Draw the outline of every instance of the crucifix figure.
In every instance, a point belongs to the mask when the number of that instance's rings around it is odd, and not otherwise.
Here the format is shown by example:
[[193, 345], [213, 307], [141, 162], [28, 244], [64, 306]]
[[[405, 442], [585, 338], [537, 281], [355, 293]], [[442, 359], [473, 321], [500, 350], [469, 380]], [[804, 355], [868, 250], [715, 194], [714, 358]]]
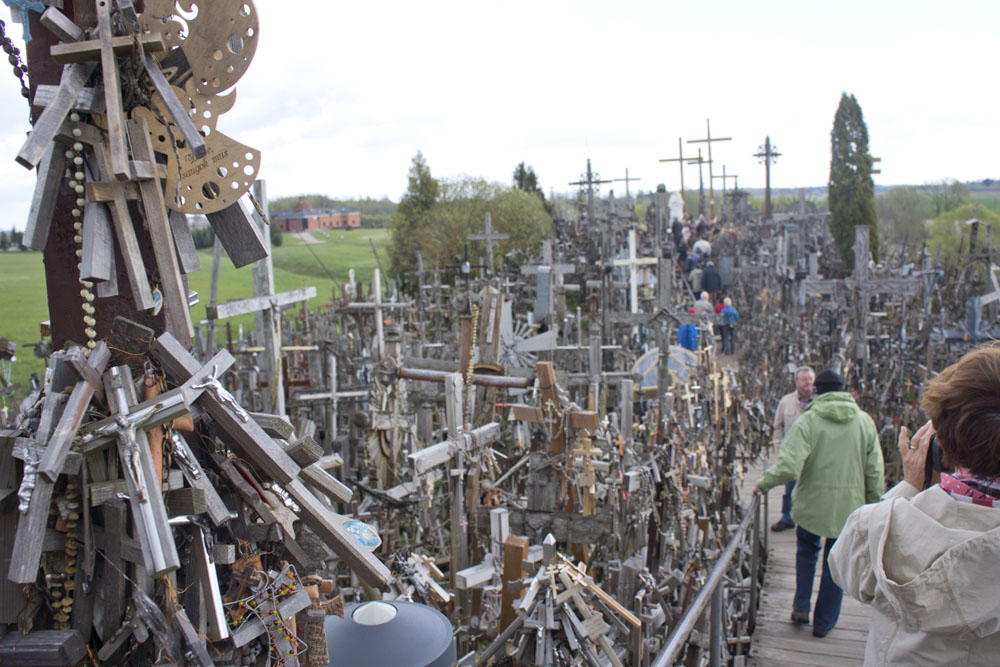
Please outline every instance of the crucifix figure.
[[777, 151], [777, 147], [770, 142], [769, 136], [767, 136], [763, 145], [758, 148], [758, 152], [754, 154], [758, 161], [765, 165], [765, 174], [766, 178], [765, 185], [765, 220], [770, 220], [772, 216], [771, 196], [770, 185], [770, 165], [775, 162], [782, 155]]
[[484, 231], [480, 233], [469, 235], [467, 240], [480, 240], [485, 241], [487, 249], [487, 257], [486, 262], [488, 275], [492, 274], [495, 268], [493, 251], [494, 241], [509, 239], [511, 235], [503, 233], [494, 233], [491, 222], [491, 216], [490, 212], [486, 212], [485, 216]]
[[707, 162], [709, 167], [710, 203], [710, 217], [714, 219], [715, 213], [714, 189], [712, 183], [712, 143], [723, 141], [731, 141], [731, 137], [712, 137], [710, 129], [710, 121], [706, 118], [706, 138], [693, 140], [689, 140], [688, 143], [707, 143], [708, 157]]

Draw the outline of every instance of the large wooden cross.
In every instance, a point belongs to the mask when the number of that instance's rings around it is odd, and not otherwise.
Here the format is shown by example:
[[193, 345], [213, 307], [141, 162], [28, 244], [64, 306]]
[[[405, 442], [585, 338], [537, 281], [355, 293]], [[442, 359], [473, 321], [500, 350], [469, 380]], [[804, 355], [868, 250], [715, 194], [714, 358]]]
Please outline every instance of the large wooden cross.
[[587, 170], [585, 175], [581, 175], [580, 181], [568, 183], [571, 185], [578, 186], [582, 188], [585, 186], [587, 190], [588, 202], [588, 224], [592, 225], [596, 224], [596, 219], [594, 207], [594, 196], [595, 186], [612, 182], [612, 180], [601, 180], [598, 174], [592, 171], [590, 158], [587, 159]]
[[630, 229], [628, 236], [628, 257], [623, 259], [616, 259], [612, 262], [614, 266], [623, 266], [628, 267], [629, 271], [630, 307], [630, 313], [639, 313], [638, 286], [638, 267], [657, 264], [658, 259], [654, 257], [650, 258], [638, 258], [637, 251], [636, 233], [635, 229]]
[[732, 137], [712, 137], [710, 127], [710, 120], [706, 118], [706, 137], [701, 139], [689, 140], [688, 143], [707, 143], [708, 158], [707, 161], [709, 170], [710, 200], [710, 217], [714, 219], [715, 215], [715, 209], [714, 192], [712, 172], [712, 144], [716, 142], [731, 141]]
[[683, 142], [681, 137], [678, 137], [678, 157], [659, 159], [659, 162], [678, 162], [680, 181], [680, 193], [683, 201], [685, 196], [684, 177], [684, 167], [691, 160], [691, 156], [684, 156], [683, 151]]
[[[515, 405], [513, 409], [514, 419], [532, 423], [545, 424], [549, 437], [549, 453], [554, 456], [567, 456], [568, 431], [596, 432], [600, 425], [598, 412], [594, 411], [573, 410], [567, 412], [561, 404], [556, 388], [555, 372], [552, 363], [540, 361], [536, 363], [536, 373], [541, 393], [541, 407]], [[560, 490], [559, 497], [562, 511], [575, 512], [576, 494], [574, 486], [571, 482], [571, 466], [567, 465], [560, 472]]]
[[494, 233], [491, 222], [491, 216], [490, 212], [486, 212], [483, 232], [469, 235], [467, 240], [480, 240], [485, 241], [487, 249], [487, 270], [490, 275], [495, 269], [493, 247], [495, 241], [509, 239], [511, 235], [504, 233]]

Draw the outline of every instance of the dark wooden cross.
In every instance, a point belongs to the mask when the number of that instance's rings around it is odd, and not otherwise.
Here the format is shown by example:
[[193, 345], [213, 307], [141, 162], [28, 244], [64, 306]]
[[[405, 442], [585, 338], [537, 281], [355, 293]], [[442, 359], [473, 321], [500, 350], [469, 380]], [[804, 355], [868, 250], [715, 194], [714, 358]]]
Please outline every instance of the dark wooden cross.
[[464, 253], [459, 263], [446, 265], [445, 268], [456, 270], [460, 272], [463, 276], [466, 284], [466, 292], [470, 294], [471, 288], [471, 269], [475, 268], [484, 269], [489, 268], [487, 265], [481, 264], [472, 265], [470, 261], [467, 242], [464, 246]]
[[714, 190], [712, 182], [712, 144], [716, 142], [731, 141], [732, 137], [712, 137], [710, 127], [710, 120], [706, 118], [706, 137], [702, 139], [689, 140], [688, 143], [707, 143], [709, 173], [710, 197], [710, 217], [715, 218], [715, 211]]
[[697, 158], [689, 161], [688, 164], [693, 165], [698, 165], [699, 171], [699, 215], [704, 215], [706, 211], [705, 206], [704, 187], [704, 183], [702, 165], [708, 161], [703, 158], [701, 148], [699, 148]]
[[726, 165], [723, 165], [722, 171], [722, 175], [715, 175], [711, 177], [714, 179], [721, 179], [723, 183], [722, 189], [723, 193], [722, 198], [722, 202], [720, 205], [720, 215], [724, 215], [727, 179], [733, 179], [734, 183], [734, 189], [736, 186], [736, 182], [739, 176], [733, 175], [727, 175], [726, 170]]
[[468, 240], [481, 240], [486, 242], [487, 252], [487, 270], [488, 274], [492, 274], [495, 268], [493, 251], [494, 241], [509, 239], [511, 235], [504, 233], [494, 233], [491, 222], [491, 216], [490, 212], [486, 212], [483, 232], [474, 234], [468, 236]]
[[629, 171], [626, 167], [625, 174], [625, 178], [620, 178], [612, 179], [612, 181], [617, 182], [624, 182], [626, 190], [626, 200], [627, 206], [631, 206], [632, 204], [629, 187], [630, 182], [641, 180], [637, 177], [631, 178], [629, 175]]
[[684, 181], [684, 165], [689, 164], [690, 156], [685, 157], [683, 154], [683, 145], [682, 138], [678, 136], [678, 157], [660, 159], [659, 162], [677, 162], [679, 167], [680, 185], [680, 193], [683, 200], [685, 194]]
[[588, 197], [588, 223], [592, 225], [596, 223], [594, 207], [594, 196], [595, 186], [602, 184], [614, 182], [611, 180], [601, 180], [598, 174], [592, 171], [590, 157], [587, 160], [587, 170], [585, 175], [581, 175], [580, 181], [568, 183], [570, 185], [579, 186], [582, 188], [586, 185]]
[[782, 155], [777, 151], [777, 147], [771, 143], [768, 135], [765, 140], [765, 143], [758, 148], [758, 152], [754, 154], [758, 161], [765, 165], [765, 174], [766, 178], [765, 187], [765, 220], [770, 220], [772, 216], [770, 181], [770, 165], [775, 162]]

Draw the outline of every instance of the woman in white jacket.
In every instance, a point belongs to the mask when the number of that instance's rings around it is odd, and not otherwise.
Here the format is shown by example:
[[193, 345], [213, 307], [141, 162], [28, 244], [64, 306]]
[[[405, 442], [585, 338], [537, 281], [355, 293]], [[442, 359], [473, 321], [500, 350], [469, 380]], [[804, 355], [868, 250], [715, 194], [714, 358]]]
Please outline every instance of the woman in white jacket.
[[[1000, 570], [1000, 345], [976, 349], [927, 384], [921, 404], [931, 419], [910, 439], [904, 426], [898, 444], [903, 462], [904, 480], [887, 492], [879, 503], [864, 506], [852, 513], [830, 554], [829, 563], [833, 579], [848, 595], [872, 605], [874, 612], [865, 654], [865, 665], [1000, 665], [1000, 587], [997, 583]], [[924, 490], [926, 457], [935, 432], [946, 466], [955, 472], [940, 474], [940, 482]]]

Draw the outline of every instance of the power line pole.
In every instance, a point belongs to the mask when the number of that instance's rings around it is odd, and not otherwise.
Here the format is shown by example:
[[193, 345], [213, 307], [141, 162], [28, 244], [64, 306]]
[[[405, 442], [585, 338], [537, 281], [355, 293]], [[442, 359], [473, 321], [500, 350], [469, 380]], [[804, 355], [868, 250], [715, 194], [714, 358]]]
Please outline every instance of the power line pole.
[[765, 165], [766, 176], [765, 195], [765, 220], [770, 220], [772, 216], [771, 194], [770, 187], [770, 165], [778, 159], [782, 155], [777, 150], [776, 146], [771, 144], [769, 136], [767, 136], [764, 145], [760, 146], [754, 156]]
[[711, 136], [710, 125], [709, 119], [706, 119], [706, 138], [703, 139], [689, 140], [688, 143], [706, 143], [708, 147], [708, 158], [709, 174], [711, 217], [715, 218], [715, 211], [714, 190], [712, 184], [712, 142], [731, 141], [732, 137], [725, 137], [717, 138]]

